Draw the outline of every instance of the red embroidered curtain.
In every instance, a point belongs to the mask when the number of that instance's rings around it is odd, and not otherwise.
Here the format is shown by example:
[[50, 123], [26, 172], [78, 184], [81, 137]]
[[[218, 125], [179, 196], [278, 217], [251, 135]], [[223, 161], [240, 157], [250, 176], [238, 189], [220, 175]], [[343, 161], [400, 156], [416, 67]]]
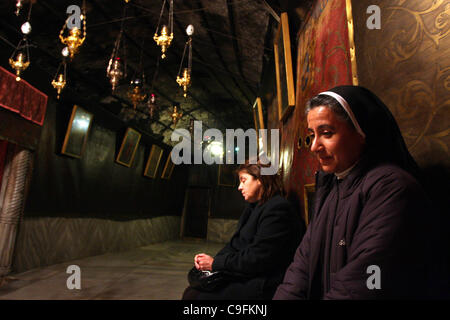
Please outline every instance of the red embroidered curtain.
[[16, 76], [0, 66], [0, 106], [19, 114], [24, 118], [42, 126], [45, 115], [48, 97], [25, 81], [23, 80], [18, 82], [15, 80]]

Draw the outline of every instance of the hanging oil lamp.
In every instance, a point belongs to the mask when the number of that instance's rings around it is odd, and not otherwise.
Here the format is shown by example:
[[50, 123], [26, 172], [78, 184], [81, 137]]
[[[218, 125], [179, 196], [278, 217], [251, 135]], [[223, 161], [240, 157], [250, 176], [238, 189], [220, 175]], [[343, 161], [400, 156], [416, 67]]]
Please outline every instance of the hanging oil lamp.
[[177, 109], [177, 106], [175, 106], [173, 107], [173, 111], [171, 115], [171, 117], [174, 125], [175, 127], [177, 123], [180, 118], [182, 117], [183, 113], [179, 113]]
[[161, 29], [161, 33], [159, 36], [158, 33], [161, 19], [164, 9], [166, 1], [167, 0], [164, 0], [161, 11], [156, 31], [153, 38], [155, 42], [156, 42], [158, 46], [161, 46], [161, 50], [162, 54], [161, 57], [163, 60], [166, 56], [165, 53], [167, 49], [170, 45], [173, 39], [173, 0], [170, 0], [169, 11], [169, 18], [168, 27], [167, 25], [163, 25]]
[[27, 69], [30, 64], [30, 60], [29, 47], [26, 37], [24, 37], [19, 43], [9, 59], [9, 63], [16, 73], [16, 81], [20, 81], [21, 79], [20, 74], [26, 69]]
[[[106, 70], [106, 74], [109, 79], [112, 86], [113, 93], [118, 86], [121, 79], [127, 76], [126, 67], [126, 60], [122, 64], [122, 60], [119, 56], [120, 44], [121, 46], [124, 25], [125, 15], [126, 17], [127, 4], [124, 4], [123, 12], [121, 24], [120, 31], [115, 41], [115, 44], [109, 60], [108, 65]], [[123, 54], [125, 55], [124, 49]]]
[[[61, 98], [60, 97], [61, 92], [64, 88], [66, 84], [66, 63], [61, 63], [59, 66], [54, 78], [51, 83], [53, 87], [57, 90], [57, 99]], [[62, 65], [63, 65], [63, 72], [59, 73], [59, 71]]]
[[142, 82], [140, 78], [136, 78], [131, 81], [131, 88], [128, 92], [127, 94], [133, 105], [134, 110], [136, 110], [137, 105], [145, 100], [146, 96], [146, 94], [142, 92]]
[[[191, 25], [189, 25], [186, 30], [186, 32], [189, 38], [185, 45], [185, 46], [182, 58], [180, 65], [179, 71], [177, 76], [176, 81], [179, 85], [179, 86], [183, 87], [184, 96], [186, 99], [187, 95], [187, 91], [188, 87], [191, 85], [191, 80], [192, 58], [192, 39], [191, 37], [194, 32], [194, 27]], [[187, 68], [183, 69], [182, 77], [180, 77], [181, 70], [183, 65], [183, 62], [185, 57], [186, 49], [188, 49], [188, 63]]]
[[21, 8], [23, 7], [22, 2], [22, 0], [17, 0], [16, 5], [16, 10], [15, 12], [16, 16], [19, 16]]
[[118, 85], [120, 81], [124, 76], [123, 66], [120, 57], [110, 58], [107, 69], [107, 76], [110, 80], [110, 82], [112, 86], [112, 91], [114, 92]]
[[150, 119], [153, 119], [155, 115], [158, 110], [158, 108], [156, 104], [156, 97], [154, 93], [151, 93], [149, 98], [147, 102], [148, 111], [149, 113]]
[[[66, 45], [69, 51], [71, 60], [78, 51], [80, 46], [84, 43], [87, 34], [86, 29], [86, 23], [85, 2], [83, 2], [83, 13], [80, 17], [83, 23], [82, 29], [75, 27], [69, 30], [68, 34], [65, 38], [63, 35], [65, 30], [67, 26], [67, 20], [61, 30], [59, 36], [61, 42]], [[83, 34], [83, 36], [80, 35]]]
[[190, 87], [191, 82], [190, 73], [188, 68], [184, 68], [183, 73], [183, 77], [180, 78], [178, 75], [176, 80], [179, 85], [183, 87], [183, 92], [184, 90], [183, 96], [186, 97], [187, 97], [187, 89], [189, 85]]

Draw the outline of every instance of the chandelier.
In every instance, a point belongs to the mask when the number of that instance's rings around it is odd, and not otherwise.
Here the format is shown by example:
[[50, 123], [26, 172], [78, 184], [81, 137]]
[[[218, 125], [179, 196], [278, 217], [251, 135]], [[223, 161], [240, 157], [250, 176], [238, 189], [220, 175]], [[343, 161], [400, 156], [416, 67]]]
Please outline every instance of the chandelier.
[[161, 34], [158, 35], [159, 28], [165, 5], [166, 0], [164, 0], [161, 11], [157, 27], [153, 38], [157, 45], [161, 46], [161, 50], [162, 54], [161, 57], [163, 60], [166, 56], [165, 53], [167, 49], [170, 45], [173, 39], [173, 0], [170, 0], [168, 25], [163, 25], [161, 29]]

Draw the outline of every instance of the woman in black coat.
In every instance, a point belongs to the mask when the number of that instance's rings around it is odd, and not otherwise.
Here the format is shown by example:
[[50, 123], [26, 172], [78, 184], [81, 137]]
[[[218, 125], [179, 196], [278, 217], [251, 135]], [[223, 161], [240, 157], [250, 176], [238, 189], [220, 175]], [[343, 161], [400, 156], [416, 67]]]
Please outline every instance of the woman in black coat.
[[241, 215], [236, 232], [228, 243], [213, 257], [203, 253], [197, 254], [194, 258], [195, 267], [202, 271], [225, 271], [232, 278], [229, 282], [212, 292], [202, 292], [191, 287], [186, 288], [182, 299], [234, 299], [271, 299], [277, 286], [281, 283], [284, 274], [303, 235], [302, 221], [289, 202], [283, 197], [284, 193], [279, 175], [261, 175], [261, 168], [270, 165], [250, 164], [247, 160], [238, 170], [240, 184], [238, 189], [249, 204]]
[[313, 219], [285, 275], [283, 282], [276, 291], [274, 299], [378, 299], [423, 298], [431, 296], [430, 287], [434, 285], [429, 268], [432, 260], [431, 245], [433, 214], [427, 196], [418, 181], [418, 167], [409, 153], [394, 118], [386, 106], [370, 90], [355, 86], [341, 86], [322, 93], [310, 100], [307, 109], [308, 130], [312, 138], [311, 151], [316, 154], [322, 169], [316, 176], [316, 193]]

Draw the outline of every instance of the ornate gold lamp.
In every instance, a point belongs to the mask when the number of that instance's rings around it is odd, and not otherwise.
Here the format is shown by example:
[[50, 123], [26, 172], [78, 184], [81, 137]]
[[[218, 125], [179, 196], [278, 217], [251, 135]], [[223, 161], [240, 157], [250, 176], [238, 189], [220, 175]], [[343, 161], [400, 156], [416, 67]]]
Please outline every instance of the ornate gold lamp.
[[18, 51], [14, 58], [13, 59], [14, 54], [10, 59], [9, 57], [9, 63], [11, 66], [16, 72], [16, 81], [20, 81], [21, 79], [20, 74], [26, 69], [27, 69], [30, 64], [29, 57], [26, 53], [22, 51]]
[[[186, 30], [186, 32], [189, 38], [185, 45], [185, 46], [182, 58], [180, 65], [179, 71], [177, 76], [176, 81], [179, 85], [179, 86], [183, 87], [183, 94], [186, 99], [187, 95], [187, 90], [191, 83], [192, 56], [192, 40], [191, 36], [193, 35], [194, 31], [194, 27], [191, 25], [189, 25]], [[183, 71], [182, 76], [180, 76], [181, 71], [186, 52], [186, 49], [188, 49], [188, 59], [187, 68], [184, 68]]]
[[184, 94], [182, 95], [185, 97], [187, 97], [187, 89], [189, 85], [190, 87], [191, 81], [190, 73], [188, 68], [184, 68], [183, 71], [183, 77], [180, 78], [178, 75], [176, 80], [179, 85], [183, 87]]
[[[64, 62], [59, 65], [59, 66], [54, 78], [51, 83], [53, 87], [57, 90], [57, 99], [61, 98], [60, 97], [61, 92], [64, 88], [66, 84], [66, 63]], [[63, 72], [59, 73], [60, 70], [62, 65], [63, 65]]]
[[141, 88], [142, 84], [141, 80], [139, 78], [135, 78], [131, 83], [132, 86], [130, 90], [127, 94], [133, 105], [134, 110], [136, 110], [137, 105], [145, 100], [146, 96], [146, 94], [142, 92]]
[[175, 127], [177, 123], [180, 118], [182, 117], [183, 113], [178, 112], [177, 107], [178, 106], [174, 106], [173, 109], [173, 113], [172, 111], [171, 117], [174, 125]]
[[173, 39], [173, 0], [170, 0], [169, 11], [169, 16], [168, 27], [167, 25], [163, 25], [161, 29], [161, 32], [158, 36], [158, 32], [162, 16], [166, 2], [166, 0], [164, 0], [161, 11], [156, 31], [153, 38], [157, 45], [162, 47], [161, 48], [162, 53], [161, 57], [163, 60], [166, 56], [165, 53], [167, 49], [170, 45]]
[[[27, 18], [26, 22], [21, 25], [21, 31], [24, 36], [22, 40], [21, 39], [9, 59], [9, 63], [11, 67], [15, 70], [16, 76], [16, 82], [21, 80], [20, 74], [29, 67], [30, 63], [29, 42], [28, 44], [27, 36], [32, 30], [31, 26], [30, 21], [32, 7], [34, 1], [30, 0], [30, 4]], [[16, 5], [17, 10], [16, 13], [18, 15], [22, 6], [22, 2], [18, 1]]]
[[74, 27], [69, 30], [68, 35], [64, 36], [64, 32], [67, 27], [67, 20], [61, 30], [59, 36], [61, 42], [66, 45], [69, 51], [71, 60], [78, 51], [80, 46], [84, 43], [87, 34], [86, 29], [86, 14], [85, 3], [83, 0], [83, 12], [80, 18], [82, 21], [82, 31], [79, 27]]
[[16, 76], [16, 81], [20, 81], [21, 79], [20, 75], [24, 70], [28, 68], [30, 64], [30, 60], [29, 47], [28, 42], [25, 36], [19, 43], [13, 52], [10, 58], [9, 59], [9, 63], [11, 67], [15, 70]]

